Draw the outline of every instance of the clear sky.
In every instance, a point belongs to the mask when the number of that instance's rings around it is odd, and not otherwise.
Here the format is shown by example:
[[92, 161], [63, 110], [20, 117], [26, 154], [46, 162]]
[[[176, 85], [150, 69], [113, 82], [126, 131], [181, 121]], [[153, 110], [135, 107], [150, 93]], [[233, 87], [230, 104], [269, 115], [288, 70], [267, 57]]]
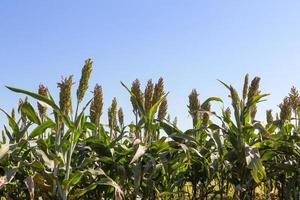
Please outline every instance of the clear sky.
[[[186, 106], [188, 101], [187, 96], [193, 88], [197, 89], [202, 100], [210, 96], [217, 96], [227, 99], [227, 90], [215, 79], [220, 79], [241, 89], [244, 74], [249, 73], [251, 77], [257, 75], [262, 77], [262, 91], [271, 93], [267, 102], [261, 103], [259, 117], [263, 118], [265, 109], [278, 107], [277, 106], [293, 84], [300, 88], [300, 1], [258, 0], [254, 1], [178, 0], [111, 0], [107, 1], [93, 0], [77, 1], [39, 0], [1, 0], [0, 7], [0, 107], [7, 110], [16, 105], [20, 95], [8, 91], [3, 85], [14, 86], [34, 91], [41, 82], [47, 85], [53, 95], [57, 92], [56, 84], [62, 77], [72, 73], [77, 81], [80, 77], [81, 68], [86, 58], [91, 57], [94, 61], [94, 66], [90, 91], [97, 82], [103, 86], [105, 98], [105, 113], [112, 98], [116, 96], [120, 105], [124, 108], [127, 119], [132, 118], [129, 97], [118, 81], [122, 81], [129, 85], [137, 77], [144, 83], [150, 78], [156, 80], [161, 76], [165, 78], [166, 90], [170, 91], [169, 108], [172, 117], [178, 116], [180, 125], [186, 129], [191, 125]], [[218, 110], [223, 105], [215, 105]], [[3, 122], [3, 114], [0, 118]]]

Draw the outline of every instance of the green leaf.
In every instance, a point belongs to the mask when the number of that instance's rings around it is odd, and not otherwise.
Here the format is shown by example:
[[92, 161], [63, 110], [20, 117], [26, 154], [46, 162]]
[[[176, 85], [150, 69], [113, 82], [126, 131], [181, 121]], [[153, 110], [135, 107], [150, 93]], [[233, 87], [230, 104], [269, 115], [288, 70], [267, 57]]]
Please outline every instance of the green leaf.
[[85, 122], [84, 124], [84, 128], [91, 129], [89, 130], [96, 131], [97, 130], [97, 126], [94, 124], [89, 122]]
[[29, 164], [30, 167], [35, 168], [35, 171], [37, 169], [43, 171], [45, 168], [43, 164], [39, 161], [36, 160]]
[[48, 120], [44, 122], [40, 125], [35, 128], [30, 134], [28, 138], [31, 139], [44, 133], [47, 128], [51, 128], [55, 127], [55, 123], [53, 121], [49, 120]]
[[18, 125], [12, 117], [6, 112], [2, 109], [0, 107], [0, 111], [1, 111], [7, 116], [9, 123], [10, 126], [16, 135], [17, 134], [19, 133], [19, 129]]
[[74, 173], [73, 173], [70, 178], [67, 182], [68, 187], [69, 186], [73, 186], [77, 184], [81, 179], [83, 175], [83, 173], [79, 171], [78, 171]]
[[158, 108], [162, 101], [166, 98], [169, 93], [168, 93], [164, 95], [150, 108], [148, 115], [148, 119], [151, 121], [149, 122], [153, 121], [154, 116], [157, 111]]
[[59, 110], [59, 107], [55, 104], [53, 100], [51, 100], [48, 98], [44, 96], [40, 95], [39, 94], [24, 90], [12, 87], [6, 86], [7, 89], [8, 87], [8, 89], [17, 93], [20, 93], [28, 95], [49, 105], [50, 106], [54, 109], [57, 110]]
[[5, 125], [4, 124], [4, 129], [5, 133], [11, 142], [14, 140], [13, 137]]
[[202, 108], [208, 106], [206, 105], [212, 101], [220, 102], [223, 103], [223, 100], [221, 98], [215, 97], [212, 97], [208, 98], [208, 99], [204, 101], [204, 104], [203, 102], [201, 106]]
[[30, 103], [26, 102], [25, 101], [22, 105], [22, 109], [21, 107], [22, 113], [23, 113], [27, 116], [30, 121], [36, 124], [39, 124], [40, 126], [41, 123], [39, 118]]
[[97, 186], [97, 184], [92, 184], [87, 187], [82, 189], [77, 189], [75, 190], [74, 195], [71, 196], [71, 199], [76, 199], [82, 196], [88, 192], [94, 190]]
[[35, 99], [43, 102], [47, 104], [53, 108], [55, 112], [61, 116], [68, 127], [73, 127], [73, 124], [69, 118], [69, 117], [64, 115], [60, 110], [59, 106], [56, 105], [53, 99], [49, 93], [50, 98], [40, 95], [36, 93], [31, 92], [24, 90], [12, 87], [6, 86], [8, 89], [17, 93], [25, 94], [30, 96]]

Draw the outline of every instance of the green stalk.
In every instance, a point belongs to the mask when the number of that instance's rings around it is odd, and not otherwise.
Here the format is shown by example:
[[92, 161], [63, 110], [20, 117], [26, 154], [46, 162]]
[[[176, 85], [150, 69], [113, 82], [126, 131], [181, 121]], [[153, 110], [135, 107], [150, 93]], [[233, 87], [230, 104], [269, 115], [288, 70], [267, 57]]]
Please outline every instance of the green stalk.
[[[75, 133], [76, 132], [72, 131], [71, 140], [71, 142], [69, 150], [67, 155], [67, 159], [66, 172], [65, 180], [69, 180], [71, 171], [71, 161], [73, 152], [75, 148], [74, 139], [75, 139], [74, 137]], [[81, 102], [77, 101], [76, 110], [74, 120], [75, 121], [77, 117], [78, 113], [79, 105], [80, 103]], [[64, 200], [68, 199], [67, 198], [68, 192], [68, 188], [65, 188], [64, 191]]]
[[[67, 162], [66, 171], [66, 179], [69, 180], [69, 178], [71, 171], [70, 167], [71, 163], [71, 161], [74, 145], [74, 135], [75, 135], [74, 131], [72, 131], [71, 140], [70, 148], [68, 152]], [[74, 120], [75, 121], [77, 117], [78, 113], [79, 103], [80, 105], [79, 100], [77, 103], [75, 115]]]

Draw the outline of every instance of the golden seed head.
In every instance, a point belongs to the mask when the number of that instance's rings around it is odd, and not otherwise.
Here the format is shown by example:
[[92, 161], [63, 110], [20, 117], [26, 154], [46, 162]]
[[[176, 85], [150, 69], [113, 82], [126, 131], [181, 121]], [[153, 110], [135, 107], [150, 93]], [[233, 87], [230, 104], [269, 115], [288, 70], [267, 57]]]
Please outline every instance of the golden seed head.
[[254, 122], [257, 111], [257, 106], [255, 105], [254, 104], [251, 108], [250, 112], [251, 122]]
[[254, 96], [259, 94], [260, 91], [257, 89], [259, 89], [260, 77], [255, 77], [252, 81], [249, 88], [248, 97], [248, 101]]
[[291, 89], [291, 90], [289, 94], [289, 99], [291, 106], [294, 111], [297, 111], [299, 109], [300, 103], [300, 99], [298, 89], [297, 91], [296, 87], [293, 86]]
[[108, 123], [110, 128], [112, 129], [113, 127], [113, 119], [111, 109], [111, 107], [109, 107], [108, 110]]
[[111, 107], [112, 109], [113, 114], [116, 115], [117, 111], [117, 100], [115, 96], [112, 101]]
[[247, 73], [244, 80], [243, 95], [243, 99], [245, 100], [247, 96], [248, 92], [248, 88], [249, 76]]
[[190, 113], [194, 113], [199, 111], [200, 109], [200, 103], [198, 99], [199, 94], [197, 92], [195, 89], [193, 89], [189, 96], [189, 107], [188, 105]]
[[233, 108], [234, 107], [238, 107], [239, 106], [239, 102], [240, 100], [237, 92], [236, 89], [231, 86], [230, 89], [230, 93], [232, 94], [230, 94], [232, 101]]
[[[140, 83], [138, 79], [136, 79], [132, 84], [131, 90], [133, 94], [134, 94], [138, 101], [139, 101], [143, 104], [142, 105], [144, 104], [144, 99], [143, 94], [140, 88]], [[133, 107], [133, 111], [136, 112], [138, 110], [138, 106], [136, 102], [134, 100], [132, 96], [131, 99], [130, 98]]]
[[164, 95], [164, 83], [163, 78], [160, 78], [156, 84], [155, 85], [153, 97], [152, 103], [152, 107], [156, 102], [158, 102], [160, 98]]
[[266, 113], [266, 119], [268, 124], [274, 123], [273, 122], [272, 110], [270, 109], [271, 110], [267, 110]]
[[166, 117], [167, 113], [168, 106], [167, 101], [165, 98], [161, 103], [159, 107], [158, 114], [158, 119], [161, 120], [162, 120]]
[[[39, 94], [43, 96], [48, 97], [48, 91], [46, 87], [42, 84], [39, 85], [38, 94]], [[42, 104], [38, 102], [39, 103], [37, 103], [40, 116], [44, 115], [46, 113], [47, 109], [47, 107], [42, 105]]]
[[114, 97], [112, 101], [112, 103], [108, 110], [108, 111], [109, 127], [112, 128], [114, 128], [117, 124], [117, 101], [115, 97]]
[[77, 98], [78, 102], [81, 102], [88, 88], [88, 81], [89, 81], [92, 70], [92, 66], [93, 62], [90, 58], [85, 61], [85, 64], [82, 69], [81, 78], [79, 84], [79, 86], [77, 90]]
[[6, 135], [4, 131], [3, 129], [1, 133], [2, 133], [2, 141], [4, 145], [6, 142], [6, 136], [4, 135]]
[[146, 113], [149, 112], [150, 108], [151, 110], [153, 97], [154, 90], [154, 86], [151, 79], [147, 82], [147, 85], [145, 89], [145, 104], [144, 102], [145, 106], [145, 109]]
[[130, 134], [133, 134], [135, 131], [135, 126], [134, 122], [131, 122], [129, 126], [129, 130]]
[[279, 106], [280, 110], [280, 121], [281, 119], [284, 123], [287, 119], [288, 121], [291, 117], [291, 113], [292, 107], [291, 109], [291, 104], [288, 97], [285, 97], [283, 101]]
[[72, 111], [72, 106], [71, 93], [71, 89], [73, 84], [72, 80], [72, 76], [67, 77], [69, 78], [62, 79], [61, 83], [57, 83], [59, 89], [60, 87], [60, 92], [59, 94], [60, 100], [59, 102], [61, 111], [66, 115], [69, 115]]
[[[202, 118], [202, 122], [204, 126], [207, 126], [209, 121], [209, 114], [207, 113], [203, 113]], [[202, 107], [203, 110], [210, 112], [211, 110], [211, 105], [212, 104], [208, 103], [203, 106]]]
[[103, 104], [103, 96], [102, 87], [99, 85], [97, 83], [94, 89], [94, 95], [93, 99], [91, 103], [90, 110], [90, 114], [91, 122], [97, 125], [100, 123], [100, 118], [102, 114]]
[[197, 89], [193, 89], [189, 96], [189, 104], [188, 106], [190, 115], [192, 116], [193, 122], [194, 127], [197, 123], [200, 117], [199, 113], [200, 109], [200, 102], [198, 98], [198, 94], [196, 90]]
[[11, 114], [11, 118], [15, 120], [16, 118], [15, 109], [12, 109]]
[[118, 120], [121, 128], [122, 127], [124, 126], [124, 113], [122, 108], [119, 108], [118, 113]]
[[231, 111], [229, 107], [225, 110], [226, 117], [227, 116], [229, 118], [231, 118]]

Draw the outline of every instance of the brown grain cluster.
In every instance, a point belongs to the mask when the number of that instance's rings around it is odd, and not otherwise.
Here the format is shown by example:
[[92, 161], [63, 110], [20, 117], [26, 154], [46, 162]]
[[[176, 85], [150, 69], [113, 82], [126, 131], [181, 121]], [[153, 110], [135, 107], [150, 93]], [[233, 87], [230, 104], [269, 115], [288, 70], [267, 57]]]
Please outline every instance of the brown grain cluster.
[[151, 108], [153, 104], [152, 103], [154, 90], [154, 86], [152, 81], [151, 79], [147, 82], [147, 86], [146, 86], [144, 94], [145, 98], [145, 102], [144, 104], [146, 114], [148, 111], [149, 113], [149, 111]]
[[[48, 97], [48, 91], [46, 87], [42, 84], [40, 84], [38, 90], [38, 94], [44, 96], [44, 97]], [[47, 107], [44, 105], [42, 105], [39, 101], [37, 104], [40, 116], [43, 116], [46, 112], [47, 111]]]
[[97, 83], [94, 89], [94, 95], [93, 99], [91, 103], [90, 110], [90, 114], [91, 122], [96, 123], [94, 124], [99, 125], [100, 121], [100, 118], [102, 114], [103, 106], [103, 96], [102, 87], [99, 85]]
[[81, 102], [88, 88], [88, 81], [89, 81], [92, 70], [92, 66], [93, 62], [91, 59], [87, 59], [85, 62], [84, 66], [83, 66], [80, 80], [78, 89], [77, 90], [77, 98], [78, 102]]
[[290, 101], [288, 97], [285, 97], [283, 101], [279, 106], [280, 110], [280, 119], [283, 123], [284, 122], [288, 120], [290, 120], [291, 116], [291, 113], [292, 109]]
[[67, 78], [63, 78], [61, 82], [57, 84], [60, 89], [59, 96], [59, 102], [61, 110], [63, 114], [68, 115], [72, 112], [72, 106], [71, 93], [71, 89], [73, 84], [72, 77], [74, 76], [70, 76]]
[[274, 119], [273, 120], [272, 110], [270, 109], [266, 111], [266, 118], [267, 124], [269, 124], [273, 123]]
[[144, 97], [140, 87], [141, 87], [140, 85], [140, 81], [137, 79], [132, 83], [131, 92], [134, 94], [135, 98], [133, 97], [130, 98], [133, 109], [133, 110], [136, 114], [138, 111], [139, 106], [138, 103], [139, 101], [142, 106], [144, 103]]
[[200, 102], [198, 98], [199, 94], [197, 93], [196, 89], [193, 89], [189, 96], [189, 104], [188, 106], [190, 115], [191, 115], [193, 120], [193, 124], [194, 126], [196, 125], [198, 120], [199, 120], [200, 114], [199, 116], [200, 106]]

